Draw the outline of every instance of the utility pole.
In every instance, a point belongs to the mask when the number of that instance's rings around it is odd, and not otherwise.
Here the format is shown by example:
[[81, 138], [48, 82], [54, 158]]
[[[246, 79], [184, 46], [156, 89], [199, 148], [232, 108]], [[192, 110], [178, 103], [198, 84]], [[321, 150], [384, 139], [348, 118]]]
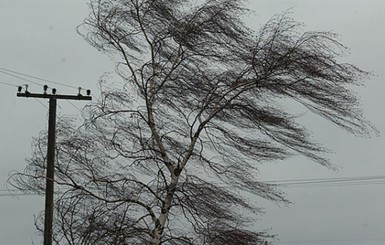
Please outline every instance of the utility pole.
[[48, 85], [43, 86], [44, 92], [43, 94], [30, 93], [27, 85], [24, 93], [22, 93], [22, 88], [20, 85], [18, 89], [17, 97], [36, 98], [40, 98], [49, 99], [49, 114], [48, 137], [47, 159], [46, 180], [45, 203], [44, 237], [44, 245], [52, 245], [53, 229], [52, 225], [53, 221], [54, 187], [54, 169], [55, 155], [56, 133], [56, 108], [58, 99], [71, 100], [92, 100], [92, 97], [90, 95], [90, 90], [87, 90], [87, 95], [85, 96], [81, 95], [81, 88], [79, 88], [79, 93], [76, 95], [60, 95], [56, 94], [56, 89], [52, 89], [52, 94], [47, 94]]

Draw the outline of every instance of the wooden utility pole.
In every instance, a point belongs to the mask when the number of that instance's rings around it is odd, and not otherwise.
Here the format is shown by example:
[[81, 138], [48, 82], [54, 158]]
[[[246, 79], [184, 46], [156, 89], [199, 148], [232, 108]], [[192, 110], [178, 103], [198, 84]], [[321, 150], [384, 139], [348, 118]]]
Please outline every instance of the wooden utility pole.
[[78, 95], [60, 95], [56, 94], [56, 89], [52, 89], [52, 94], [47, 94], [48, 86], [44, 85], [44, 94], [29, 93], [27, 89], [23, 94], [21, 91], [23, 87], [19, 87], [17, 97], [36, 98], [40, 98], [49, 99], [49, 114], [48, 137], [47, 159], [46, 180], [45, 205], [44, 235], [44, 245], [52, 245], [53, 230], [52, 223], [53, 225], [54, 183], [54, 169], [55, 155], [56, 133], [56, 113], [57, 99], [74, 100], [92, 100], [92, 97], [90, 95], [90, 90], [87, 90], [87, 96], [83, 96], [80, 92], [80, 87]]

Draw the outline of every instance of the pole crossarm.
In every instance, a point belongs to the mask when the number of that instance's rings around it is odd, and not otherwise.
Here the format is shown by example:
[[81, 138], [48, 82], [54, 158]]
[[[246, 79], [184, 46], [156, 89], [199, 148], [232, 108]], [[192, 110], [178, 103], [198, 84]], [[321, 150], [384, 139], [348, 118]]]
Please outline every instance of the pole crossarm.
[[50, 94], [40, 94], [27, 92], [25, 93], [17, 93], [17, 97], [36, 98], [56, 99], [77, 100], [92, 100], [92, 97], [79, 94], [77, 95], [68, 95]]

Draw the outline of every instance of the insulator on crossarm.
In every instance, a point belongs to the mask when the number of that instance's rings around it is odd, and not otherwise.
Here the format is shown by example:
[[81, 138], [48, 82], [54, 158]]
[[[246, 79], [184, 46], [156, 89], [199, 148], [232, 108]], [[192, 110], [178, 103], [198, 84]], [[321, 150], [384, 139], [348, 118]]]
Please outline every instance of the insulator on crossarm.
[[18, 93], [21, 93], [22, 89], [22, 86], [18, 86]]
[[86, 92], [88, 97], [89, 96], [91, 95], [91, 90], [89, 88]]
[[53, 88], [52, 90], [52, 94], [55, 95], [56, 93], [56, 88]]
[[47, 93], [48, 86], [46, 85], [43, 86], [44, 94], [48, 94]]

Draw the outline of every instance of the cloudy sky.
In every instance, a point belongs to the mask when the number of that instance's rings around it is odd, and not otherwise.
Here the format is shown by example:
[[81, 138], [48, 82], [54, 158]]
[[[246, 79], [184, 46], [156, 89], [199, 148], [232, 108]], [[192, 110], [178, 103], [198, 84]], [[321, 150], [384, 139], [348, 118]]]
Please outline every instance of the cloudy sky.
[[[56, 87], [61, 94], [77, 94], [76, 87], [91, 88], [97, 95], [97, 80], [102, 74], [113, 70], [112, 62], [87, 44], [76, 32], [76, 26], [80, 24], [88, 12], [86, 1], [65, 0], [0, 0], [0, 111], [1, 115], [0, 142], [0, 245], [28, 245], [33, 240], [40, 243], [33, 224], [33, 216], [44, 208], [43, 196], [10, 196], [5, 182], [13, 170], [22, 171], [25, 166], [25, 158], [30, 157], [32, 138], [47, 127], [47, 101], [16, 97], [16, 86], [28, 83], [30, 92], [41, 92], [45, 82], [26, 77], [22, 81], [20, 74], [10, 72], [10, 70], [61, 83], [62, 85], [47, 82], [50, 87]], [[368, 138], [360, 138], [350, 135], [320, 118], [304, 111], [303, 122], [314, 133], [314, 137], [334, 152], [328, 156], [339, 170], [331, 170], [299, 157], [283, 162], [270, 163], [262, 166], [259, 178], [267, 181], [317, 179], [315, 184], [288, 185], [283, 188], [292, 204], [288, 206], [279, 206], [273, 203], [259, 201], [266, 211], [256, 225], [260, 228], [270, 228], [270, 232], [278, 235], [277, 245], [296, 244], [320, 245], [325, 244], [347, 245], [364, 244], [385, 244], [385, 191], [384, 136]], [[342, 60], [356, 65], [375, 74], [363, 87], [354, 88], [361, 99], [366, 116], [380, 131], [385, 132], [385, 114], [383, 106], [385, 99], [385, 85], [383, 81], [385, 74], [385, 18], [383, 14], [385, 1], [381, 0], [249, 0], [249, 7], [254, 10], [254, 15], [247, 18], [249, 26], [257, 29], [273, 15], [291, 9], [292, 15], [297, 21], [305, 23], [307, 30], [332, 31], [340, 34], [340, 40], [349, 48], [349, 52]], [[76, 115], [85, 102], [75, 101], [71, 104], [65, 101], [59, 101], [59, 114]], [[356, 177], [367, 181], [344, 181]], [[317, 183], [322, 178], [329, 182]], [[367, 182], [368, 177], [375, 179]]]

